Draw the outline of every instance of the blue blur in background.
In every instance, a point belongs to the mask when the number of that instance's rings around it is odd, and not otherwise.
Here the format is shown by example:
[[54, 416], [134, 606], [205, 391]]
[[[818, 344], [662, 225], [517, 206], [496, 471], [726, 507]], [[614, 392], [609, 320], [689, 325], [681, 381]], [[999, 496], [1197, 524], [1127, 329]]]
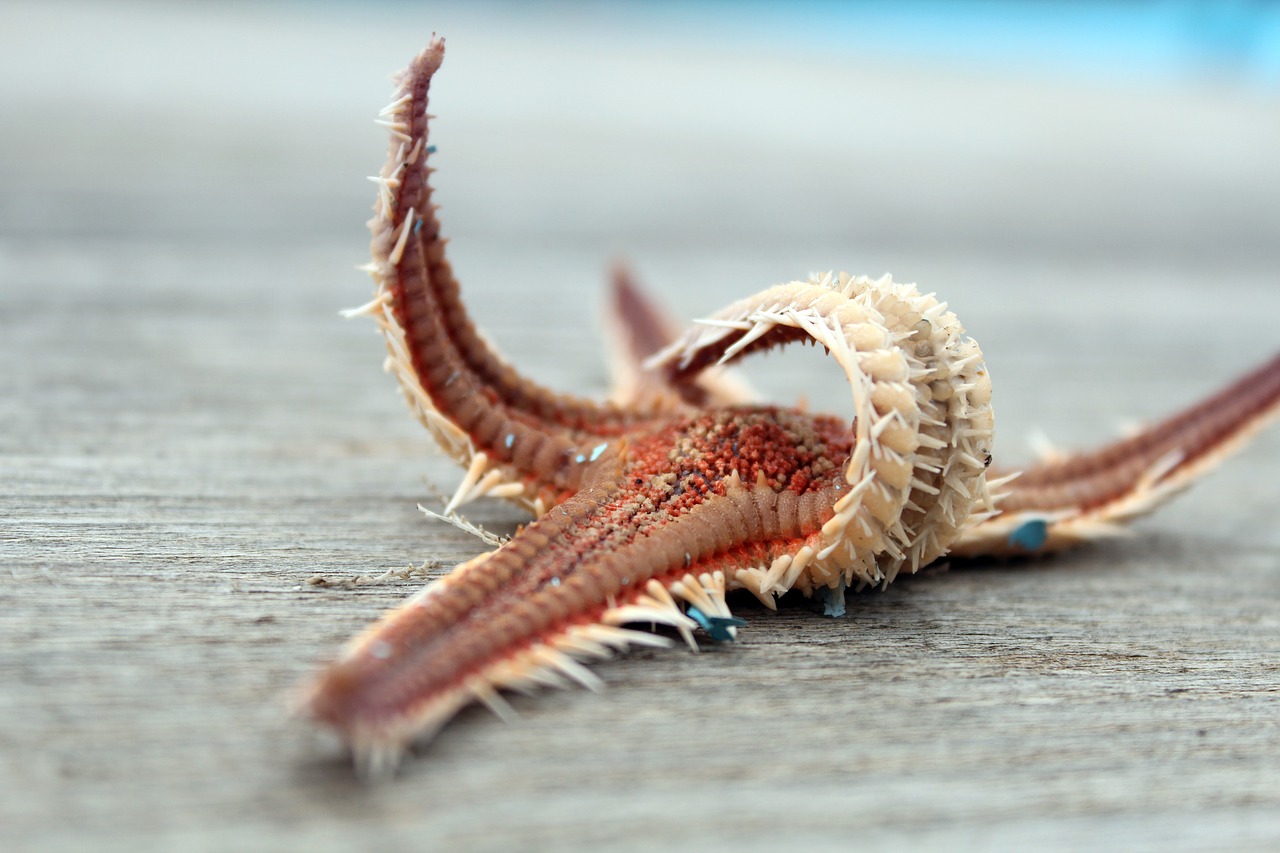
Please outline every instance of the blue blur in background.
[[704, 17], [730, 37], [767, 39], [776, 44], [847, 53], [851, 48], [870, 56], [913, 58], [991, 68], [1088, 77], [1182, 78], [1209, 77], [1268, 86], [1280, 85], [1280, 3], [1239, 0], [1160, 2], [947, 2], [940, 0], [909, 0], [905, 2], [732, 2], [717, 0], [691, 4], [665, 1], [644, 6], [683, 17]]
[[[555, 19], [603, 27], [631, 23], [645, 29], [666, 19], [677, 31], [704, 27], [707, 46], [754, 41], [785, 52], [812, 51], [848, 58], [851, 51], [867, 58], [894, 58], [1041, 74], [1112, 79], [1122, 75], [1138, 79], [1212, 78], [1253, 85], [1280, 85], [1280, 3], [1260, 0], [1168, 0], [1164, 2], [1016, 2], [1012, 0], [905, 0], [901, 2], [871, 2], [747, 0], [625, 0], [612, 3], [541, 2], [458, 3], [450, 8], [454, 14], [466, 7], [484, 9], [484, 17], [507, 18], [515, 29], [524, 21]], [[405, 0], [380, 3], [416, 13], [435, 5]], [[353, 6], [343, 0], [329, 5]]]

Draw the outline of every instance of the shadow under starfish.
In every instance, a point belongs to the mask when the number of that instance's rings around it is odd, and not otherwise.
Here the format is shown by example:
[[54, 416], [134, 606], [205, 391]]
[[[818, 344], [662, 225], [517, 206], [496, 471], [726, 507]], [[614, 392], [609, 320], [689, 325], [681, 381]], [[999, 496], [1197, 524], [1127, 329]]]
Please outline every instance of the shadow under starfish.
[[[677, 339], [661, 313], [620, 272], [614, 280], [616, 373], [625, 381], [608, 405], [556, 394], [523, 377], [493, 352], [471, 323], [446, 257], [428, 182], [427, 89], [444, 56], [444, 40], [434, 40], [399, 77], [396, 97], [382, 113], [392, 141], [370, 224], [376, 297], [356, 313], [375, 317], [388, 346], [388, 363], [414, 413], [466, 473], [445, 514], [484, 494], [514, 500], [538, 517], [500, 547], [460, 565], [357, 637], [304, 695], [305, 712], [344, 735], [363, 775], [387, 774], [411, 740], [430, 736], [463, 705], [479, 700], [505, 716], [500, 690], [599, 681], [582, 663], [633, 645], [668, 646], [668, 638], [624, 626], [645, 623], [670, 626], [695, 650], [694, 631], [731, 640], [740, 624], [726, 606], [725, 592], [746, 588], [767, 605], [792, 588], [822, 598], [829, 614], [843, 613], [846, 586], [884, 585], [947, 554], [1038, 554], [1104, 535], [1162, 503], [1224, 457], [1280, 409], [1280, 356], [1203, 402], [1135, 436], [1094, 452], [1045, 462], [1022, 473], [992, 473], [990, 383], [980, 350], [945, 305], [909, 285], [836, 273], [776, 286], [732, 305]], [[750, 403], [748, 389], [717, 369], [755, 352], [806, 340], [822, 345], [845, 373], [851, 388], [852, 419]]]

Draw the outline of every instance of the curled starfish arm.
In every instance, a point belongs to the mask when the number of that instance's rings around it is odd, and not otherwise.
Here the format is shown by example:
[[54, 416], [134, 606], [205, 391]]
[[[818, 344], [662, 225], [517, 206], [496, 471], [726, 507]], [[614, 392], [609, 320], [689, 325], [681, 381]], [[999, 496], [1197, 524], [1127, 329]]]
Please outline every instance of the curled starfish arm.
[[[856, 487], [870, 476], [866, 497], [846, 496], [835, 512], [845, 534], [879, 528], [876, 547], [855, 549], [826, 542], [818, 552], [822, 559], [847, 568], [829, 574], [888, 584], [904, 566], [911, 573], [945, 553], [968, 519], [985, 517], [994, 511], [986, 481], [993, 427], [989, 378], [979, 349], [944, 303], [885, 276], [877, 280], [840, 273], [777, 286], [727, 307], [654, 356], [650, 364], [665, 371], [674, 387], [687, 387], [688, 378], [710, 365], [731, 363], [749, 353], [808, 339], [824, 347], [844, 370], [853, 395], [855, 449], [845, 466], [848, 485]], [[864, 514], [869, 511], [878, 517], [873, 525]]]
[[553, 393], [522, 375], [502, 359], [478, 332], [460, 298], [460, 289], [449, 264], [429, 183], [428, 94], [431, 81], [444, 57], [444, 40], [436, 39], [397, 77], [398, 87], [380, 122], [392, 134], [388, 160], [375, 182], [380, 187], [370, 224], [373, 261], [368, 268], [376, 283], [376, 298], [355, 313], [368, 313], [378, 321], [389, 348], [388, 368], [395, 374], [412, 409], [448, 454], [469, 471], [449, 510], [485, 493], [514, 499], [539, 512], [575, 491], [581, 482], [582, 464], [602, 442], [613, 440], [644, 418], [625, 409]]
[[968, 527], [951, 551], [959, 556], [1032, 554], [1061, 550], [1092, 539], [1120, 534], [1128, 522], [1155, 510], [1240, 448], [1255, 432], [1280, 415], [1280, 358], [1279, 354], [1216, 393], [1130, 437], [1089, 452], [1056, 457], [1017, 473], [994, 472], [993, 488], [1005, 490], [998, 498], [999, 513]]

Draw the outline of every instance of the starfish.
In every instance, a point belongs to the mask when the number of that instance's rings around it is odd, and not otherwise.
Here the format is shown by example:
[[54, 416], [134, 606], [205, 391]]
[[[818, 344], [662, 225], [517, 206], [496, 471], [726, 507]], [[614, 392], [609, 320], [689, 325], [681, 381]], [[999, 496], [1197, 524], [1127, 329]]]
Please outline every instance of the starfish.
[[[435, 38], [397, 79], [397, 95], [381, 115], [392, 139], [370, 223], [376, 296], [355, 313], [374, 317], [388, 347], [387, 363], [413, 412], [466, 474], [443, 514], [462, 525], [457, 509], [483, 495], [513, 500], [537, 517], [498, 547], [461, 564], [370, 627], [306, 690], [303, 709], [344, 736], [365, 776], [389, 773], [410, 741], [430, 737], [462, 706], [478, 700], [505, 717], [510, 710], [500, 690], [601, 683], [583, 664], [632, 646], [668, 646], [672, 638], [627, 626], [664, 625], [696, 650], [695, 632], [730, 641], [744, 623], [730, 613], [725, 593], [744, 588], [770, 607], [790, 589], [821, 599], [828, 614], [841, 615], [847, 587], [882, 586], [945, 555], [1037, 555], [1116, 533], [1129, 520], [1152, 510], [1217, 463], [1280, 410], [1280, 355], [1209, 398], [1138, 434], [1095, 451], [1045, 460], [1020, 473], [992, 468], [991, 386], [980, 348], [943, 303], [908, 284], [833, 273], [771, 287], [702, 321], [682, 337], [622, 271], [615, 274], [614, 315], [618, 392], [607, 404], [557, 394], [527, 379], [495, 353], [470, 320], [448, 261], [428, 178], [428, 89], [444, 57], [444, 40]], [[750, 389], [720, 369], [748, 355], [804, 340], [822, 346], [843, 371], [850, 385], [851, 418], [751, 402]]]

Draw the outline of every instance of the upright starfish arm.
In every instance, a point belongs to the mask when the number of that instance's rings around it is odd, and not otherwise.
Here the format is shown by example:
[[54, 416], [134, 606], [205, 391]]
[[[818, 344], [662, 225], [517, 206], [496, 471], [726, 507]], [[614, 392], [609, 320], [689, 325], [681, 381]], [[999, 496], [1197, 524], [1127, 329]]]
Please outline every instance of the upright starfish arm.
[[389, 352], [388, 366], [396, 375], [412, 409], [448, 454], [468, 468], [468, 476], [450, 508], [485, 493], [516, 499], [538, 512], [576, 490], [581, 482], [582, 462], [599, 444], [616, 438], [643, 418], [625, 410], [552, 393], [516, 371], [493, 351], [476, 329], [460, 298], [459, 286], [448, 263], [429, 183], [428, 90], [444, 56], [444, 39], [436, 39], [399, 75], [396, 96], [382, 114], [391, 137], [388, 161], [378, 178], [379, 191], [371, 223], [373, 260], [368, 268], [378, 286], [375, 299], [358, 312], [375, 316], [385, 336]]
[[999, 513], [970, 527], [952, 549], [959, 556], [1029, 554], [1061, 550], [1091, 539], [1121, 533], [1125, 523], [1154, 510], [1241, 447], [1249, 437], [1280, 413], [1280, 358], [1279, 354], [1220, 391], [1133, 436], [1095, 450], [1042, 462], [1001, 483], [1004, 493], [998, 497]]

